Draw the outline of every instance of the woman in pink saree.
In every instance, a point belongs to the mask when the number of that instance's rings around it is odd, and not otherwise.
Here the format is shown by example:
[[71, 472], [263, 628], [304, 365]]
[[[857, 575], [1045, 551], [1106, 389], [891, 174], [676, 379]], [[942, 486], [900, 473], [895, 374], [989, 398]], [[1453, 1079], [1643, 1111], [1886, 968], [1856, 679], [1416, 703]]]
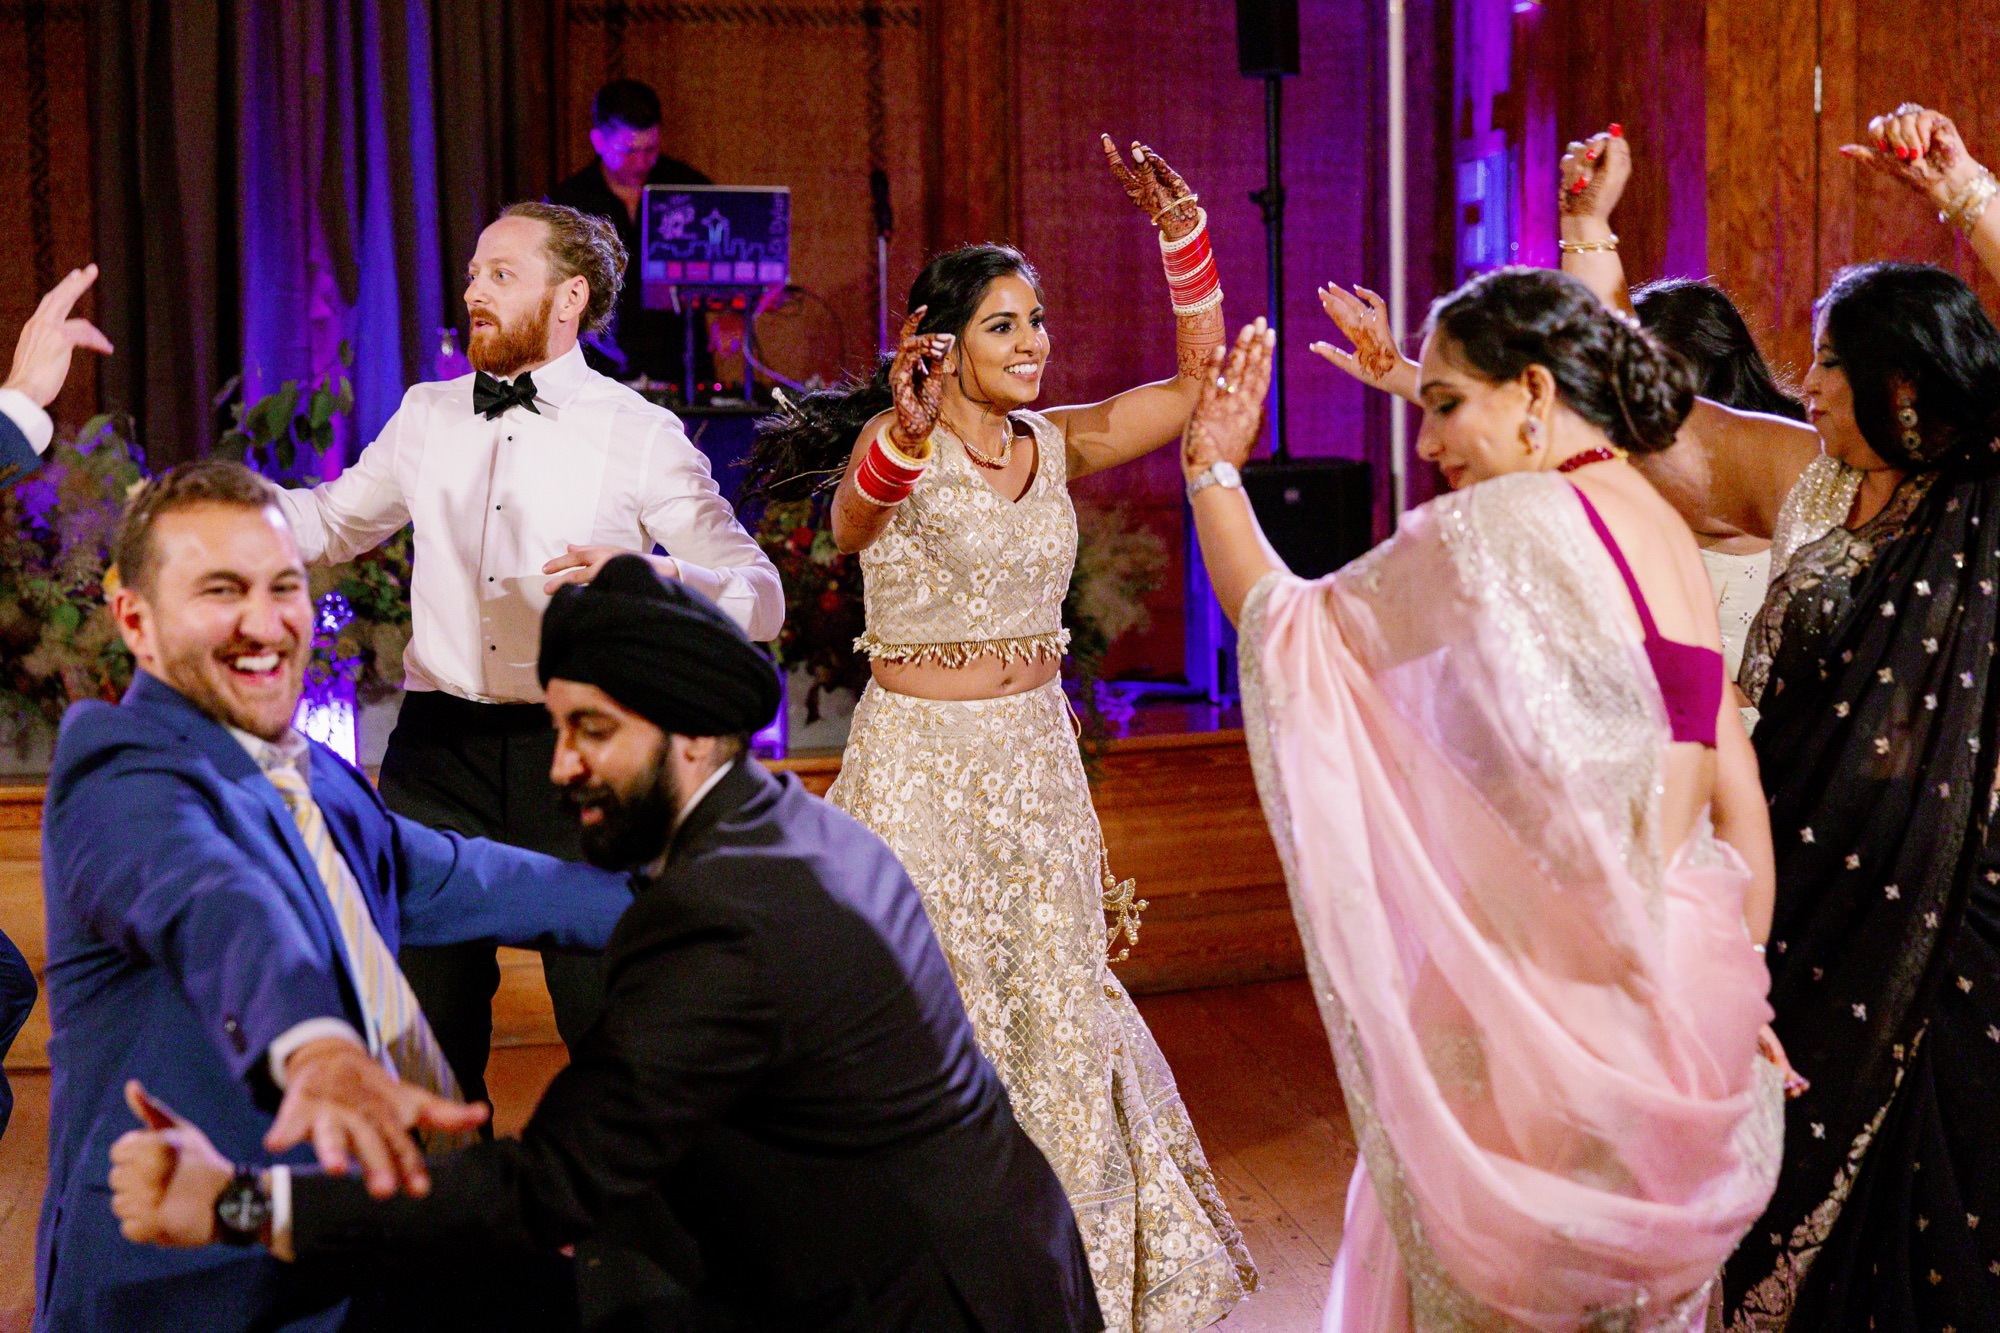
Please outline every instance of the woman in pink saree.
[[1753, 755], [1723, 681], [1713, 600], [1689, 530], [1624, 457], [1670, 443], [1693, 398], [1685, 368], [1572, 279], [1542, 270], [1486, 274], [1438, 304], [1422, 359], [1422, 455], [1440, 466], [1454, 491], [1404, 516], [1397, 536], [1343, 571], [1313, 583], [1292, 577], [1265, 542], [1233, 473], [1255, 442], [1274, 339], [1258, 322], [1217, 366], [1184, 437], [1184, 461], [1204, 556], [1224, 608], [1239, 624], [1246, 732], [1361, 1152], [1325, 1316], [1326, 1330], [1701, 1330], [1720, 1266], [1771, 1195], [1780, 1151], [1782, 1080], [1759, 951], [1772, 899], [1771, 846]]

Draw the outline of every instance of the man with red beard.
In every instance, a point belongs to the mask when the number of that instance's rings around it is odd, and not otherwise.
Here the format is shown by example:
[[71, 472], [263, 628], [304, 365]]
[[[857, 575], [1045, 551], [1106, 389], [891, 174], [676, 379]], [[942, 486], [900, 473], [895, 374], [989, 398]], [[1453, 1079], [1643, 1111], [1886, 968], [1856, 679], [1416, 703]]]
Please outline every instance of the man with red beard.
[[[468, 268], [471, 376], [413, 386], [378, 438], [334, 482], [282, 494], [282, 506], [307, 561], [347, 561], [413, 522], [412, 638], [405, 660], [407, 695], [381, 767], [380, 790], [391, 809], [434, 827], [579, 859], [578, 833], [548, 777], [555, 742], [536, 675], [537, 635], [548, 597], [562, 583], [586, 581], [615, 553], [665, 548], [653, 568], [710, 598], [758, 641], [776, 637], [785, 614], [779, 575], [721, 497], [707, 465], [672, 414], [587, 367], [578, 338], [611, 318], [628, 257], [611, 223], [563, 206], [522, 202], [484, 230]], [[404, 951], [402, 965], [469, 1099], [482, 1098], [499, 972], [490, 945]], [[602, 1005], [601, 962], [593, 956], [546, 952], [544, 966], [561, 1036], [573, 1050]]]

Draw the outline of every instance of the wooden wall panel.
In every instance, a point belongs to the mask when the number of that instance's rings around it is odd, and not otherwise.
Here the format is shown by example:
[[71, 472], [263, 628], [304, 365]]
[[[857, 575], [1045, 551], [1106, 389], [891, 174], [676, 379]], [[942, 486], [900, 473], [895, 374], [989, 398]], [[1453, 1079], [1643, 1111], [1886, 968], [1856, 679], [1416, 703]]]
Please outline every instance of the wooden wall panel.
[[780, 5], [607, 4], [571, 0], [563, 16], [566, 57], [558, 118], [562, 170], [573, 171], [589, 162], [589, 102], [598, 85], [615, 76], [641, 78], [659, 91], [664, 109], [662, 149], [728, 184], [787, 184], [793, 192], [792, 281], [818, 298], [759, 322], [761, 359], [794, 379], [864, 368], [874, 353], [876, 325], [875, 249], [869, 171], [878, 161], [889, 173], [898, 228], [891, 244], [890, 291], [897, 310], [924, 252], [925, 156], [931, 133], [926, 77], [925, 9], [921, 0], [832, 0]]
[[[1819, 154], [1812, 94], [1818, 25], [1814, 5], [1790, 0], [1710, 0], [1706, 7], [1707, 148], [1708, 272], [1735, 300], [1769, 357], [1798, 375], [1810, 360], [1807, 310], [1818, 289], [1819, 226], [1816, 218]], [[1850, 95], [1848, 82], [1836, 81], [1825, 89], [1830, 104]]]

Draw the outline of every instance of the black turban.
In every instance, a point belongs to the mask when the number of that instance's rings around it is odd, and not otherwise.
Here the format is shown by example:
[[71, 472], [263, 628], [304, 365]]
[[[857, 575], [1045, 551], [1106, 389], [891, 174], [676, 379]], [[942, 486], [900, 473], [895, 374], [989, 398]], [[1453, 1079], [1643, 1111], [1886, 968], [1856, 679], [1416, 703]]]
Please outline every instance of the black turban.
[[559, 588], [542, 622], [538, 675], [545, 688], [552, 677], [592, 685], [669, 733], [690, 736], [723, 736], [753, 733], [772, 721], [780, 702], [780, 687], [772, 662], [716, 604], [680, 583], [660, 578], [642, 556], [620, 555], [607, 562], [592, 583]]

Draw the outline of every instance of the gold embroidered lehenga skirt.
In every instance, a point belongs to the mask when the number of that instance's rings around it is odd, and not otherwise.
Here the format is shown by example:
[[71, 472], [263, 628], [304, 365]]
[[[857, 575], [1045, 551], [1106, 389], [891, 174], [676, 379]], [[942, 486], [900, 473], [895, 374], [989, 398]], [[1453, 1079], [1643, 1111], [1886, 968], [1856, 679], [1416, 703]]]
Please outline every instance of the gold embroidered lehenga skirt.
[[830, 799], [870, 827], [896, 851], [922, 895], [984, 1052], [997, 1068], [1023, 1127], [1053, 1165], [1075, 1209], [1108, 1330], [1192, 1330], [1217, 1321], [1256, 1284], [1257, 1274], [1219, 1191], [1165, 1061], [1129, 996], [1106, 964], [1101, 882], [1101, 838], [1060, 681], [1019, 695], [968, 702], [932, 701], [867, 686], [854, 715], [852, 733]]

